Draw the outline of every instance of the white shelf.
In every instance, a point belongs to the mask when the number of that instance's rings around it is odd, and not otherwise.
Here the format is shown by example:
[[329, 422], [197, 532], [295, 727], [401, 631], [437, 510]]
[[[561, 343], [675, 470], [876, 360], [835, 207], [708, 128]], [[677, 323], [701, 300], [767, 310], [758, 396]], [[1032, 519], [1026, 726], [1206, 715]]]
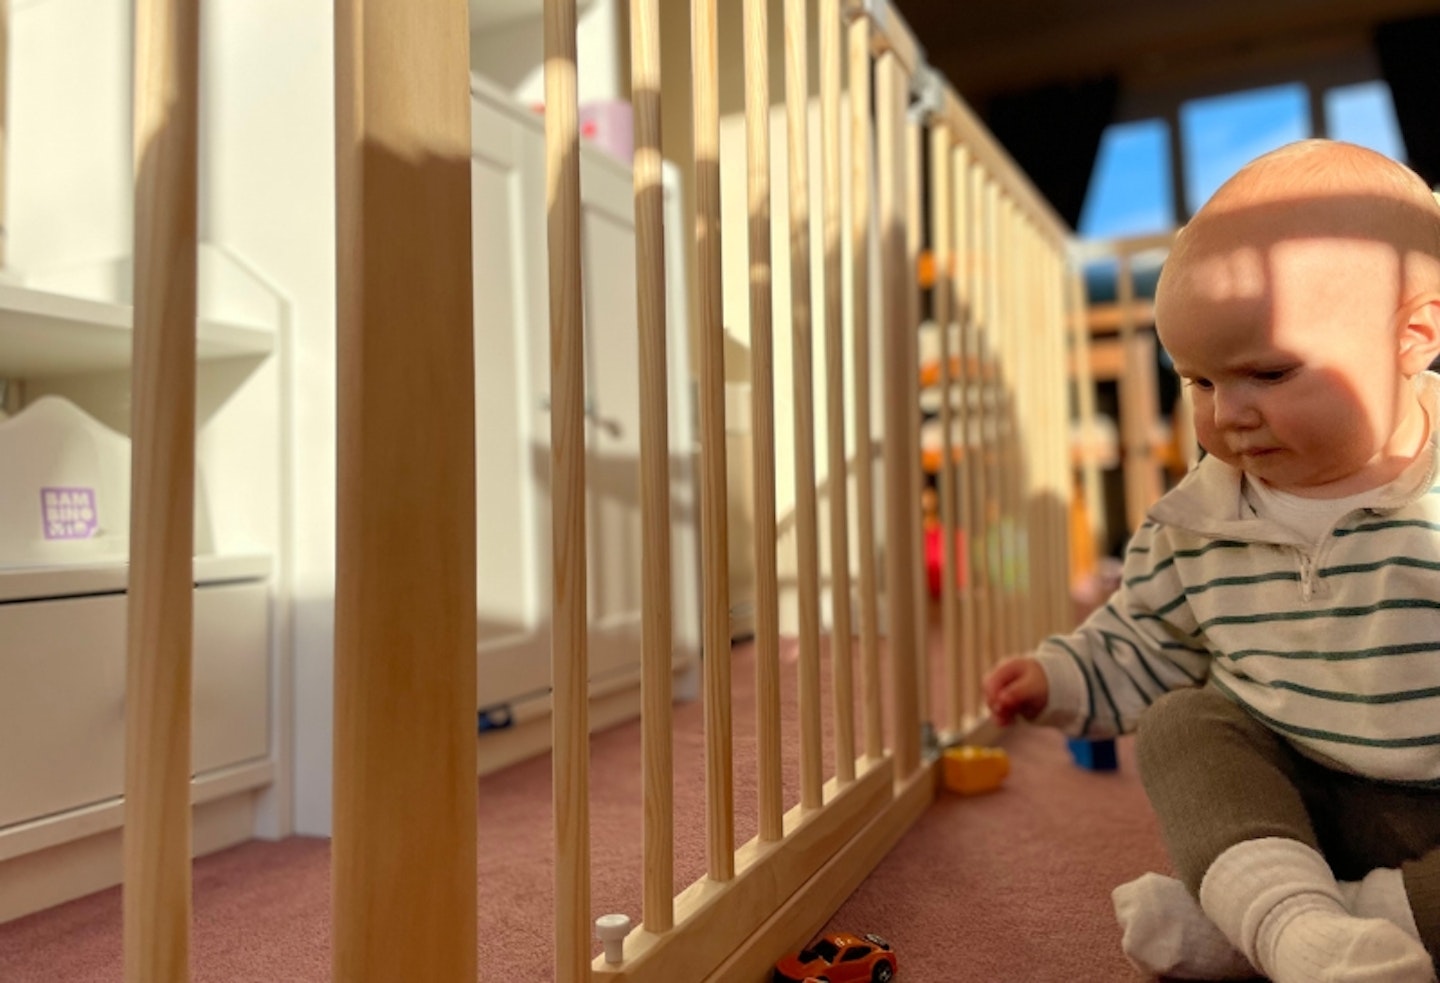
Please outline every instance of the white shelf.
[[[0, 567], [0, 603], [46, 598], [118, 592], [126, 589], [128, 578], [128, 559], [122, 556], [113, 559], [62, 565], [15, 567]], [[239, 554], [226, 556], [198, 556], [194, 558], [193, 575], [197, 585], [259, 579], [270, 576], [272, 563], [270, 556], [263, 554]]]
[[[132, 310], [131, 306], [63, 295], [0, 282], [0, 377], [36, 378], [129, 367], [132, 353]], [[265, 357], [275, 348], [275, 333], [272, 328], [200, 320], [197, 326], [197, 358], [209, 360], [240, 356]]]

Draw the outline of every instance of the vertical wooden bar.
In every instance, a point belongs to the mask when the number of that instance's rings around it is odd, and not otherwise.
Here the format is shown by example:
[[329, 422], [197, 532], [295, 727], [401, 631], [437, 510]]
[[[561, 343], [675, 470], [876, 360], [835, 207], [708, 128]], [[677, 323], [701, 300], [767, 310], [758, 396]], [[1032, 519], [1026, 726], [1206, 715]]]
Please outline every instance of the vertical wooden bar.
[[555, 830], [555, 970], [558, 983], [578, 983], [589, 972], [590, 900], [587, 546], [585, 503], [585, 385], [575, 0], [545, 0], [545, 116], [549, 276], [551, 415], [553, 628], [552, 633], [553, 740], [552, 789]]
[[661, 132], [661, 62], [658, 0], [631, 0], [631, 55], [634, 144], [633, 172], [637, 242], [637, 300], [640, 360], [642, 559], [642, 750], [644, 862], [643, 919], [647, 931], [660, 934], [674, 927], [674, 854], [672, 660], [673, 649], [665, 268]]
[[928, 645], [928, 589], [924, 564], [924, 538], [921, 497], [924, 472], [920, 436], [919, 386], [919, 340], [920, 306], [919, 258], [924, 230], [921, 196], [924, 181], [922, 151], [922, 121], [916, 114], [907, 111], [905, 127], [905, 241], [902, 327], [906, 348], [905, 398], [909, 407], [906, 419], [907, 479], [906, 503], [911, 549], [908, 571], [914, 619], [915, 707], [917, 725], [923, 732], [930, 727], [933, 718], [929, 686], [931, 663]]
[[897, 778], [908, 778], [919, 764], [918, 690], [913, 562], [914, 535], [908, 498], [912, 485], [908, 472], [914, 465], [910, 419], [915, 411], [910, 380], [917, 371], [908, 337], [906, 290], [913, 290], [912, 270], [906, 264], [906, 234], [904, 222], [906, 141], [904, 135], [907, 81], [896, 56], [888, 52], [878, 58], [876, 83], [878, 179], [878, 198], [881, 238], [883, 336], [884, 340], [884, 429], [886, 449], [885, 520], [886, 592], [889, 631], [888, 646], [892, 676], [893, 731], [892, 744]]
[[856, 439], [856, 494], [862, 683], [863, 745], [866, 758], [877, 759], [883, 754], [883, 741], [878, 632], [878, 597], [875, 546], [874, 457], [871, 417], [870, 283], [872, 113], [872, 88], [869, 17], [856, 17], [848, 28], [850, 137], [852, 308], [854, 340], [854, 404]]
[[990, 623], [992, 648], [989, 663], [991, 667], [1009, 653], [1004, 554], [1004, 453], [1001, 434], [1004, 423], [1004, 389], [998, 354], [998, 339], [1000, 335], [1000, 294], [1003, 287], [1003, 272], [1000, 267], [998, 230], [1000, 197], [997, 183], [987, 178], [985, 192], [985, 223], [983, 231], [986, 273], [985, 282], [986, 314], [980, 341], [985, 367], [986, 524], [987, 568], [989, 572]]
[[756, 576], [757, 785], [760, 840], [773, 841], [783, 838], [783, 813], [777, 553], [773, 316], [769, 128], [770, 110], [768, 0], [744, 0], [748, 215], [750, 288], [754, 529], [753, 536]]
[[831, 645], [836, 777], [843, 784], [855, 778], [855, 753], [852, 618], [850, 598], [848, 472], [845, 438], [845, 404], [841, 227], [841, 153], [840, 112], [842, 48], [840, 0], [820, 0], [818, 19], [820, 65], [826, 370], [832, 629]]
[[1053, 425], [1056, 439], [1052, 452], [1052, 484], [1057, 504], [1055, 533], [1061, 543], [1056, 552], [1057, 565], [1054, 571], [1054, 611], [1049, 631], [1056, 634], [1072, 627], [1070, 577], [1073, 552], [1069, 514], [1072, 489], [1070, 454], [1074, 414], [1068, 365], [1070, 334], [1065, 305], [1065, 295], [1068, 271], [1062, 243], [1051, 241], [1049, 245], [1050, 275], [1050, 333], [1053, 349], [1050, 365], [1057, 401]]
[[[405, 0], [345, 0], [336, 7], [338, 370], [338, 460], [333, 877], [334, 979], [351, 983], [398, 980], [470, 981], [476, 978], [476, 618], [475, 461], [467, 6], [457, 2], [416, 7]], [[556, 490], [583, 487], [583, 478], [557, 471]], [[556, 678], [556, 717], [566, 718], [565, 680]], [[583, 570], [583, 556], [558, 564], [556, 569]], [[561, 614], [555, 624], [561, 638], [574, 622]], [[578, 281], [568, 302], [578, 311]], [[573, 265], [561, 279], [577, 282]]]
[[135, 203], [131, 543], [127, 605], [126, 738], [123, 923], [125, 980], [129, 983], [175, 983], [189, 979], [191, 814], [190, 798], [194, 508], [198, 89], [198, 7], [178, 0], [139, 0], [135, 14]]
[[969, 716], [978, 713], [980, 702], [979, 629], [972, 558], [975, 529], [973, 524], [972, 477], [977, 467], [977, 456], [972, 436], [973, 415], [970, 407], [974, 384], [968, 339], [974, 298], [970, 269], [974, 261], [970, 240], [973, 212], [969, 204], [971, 169], [968, 149], [958, 144], [952, 148], [953, 187], [952, 260], [951, 286], [953, 315], [958, 343], [955, 353], [958, 371], [954, 380], [958, 397], [954, 425], [959, 431], [963, 471], [951, 470], [959, 538], [965, 549], [955, 548], [958, 576], [962, 584], [958, 617], [960, 628], [960, 653], [962, 661], [961, 697], [962, 715], [959, 726], [965, 729], [969, 724]]
[[1120, 411], [1127, 522], [1132, 533], [1142, 524], [1149, 507], [1159, 496], [1159, 485], [1152, 443], [1152, 425], [1157, 408], [1155, 404], [1153, 342], [1140, 336], [1135, 319], [1133, 261], [1130, 251], [1122, 251], [1118, 258], [1117, 281], [1117, 299], [1120, 315], [1120, 338], [1124, 356], [1125, 374], [1121, 381]]
[[1080, 435], [1080, 491], [1088, 521], [1092, 547], [1095, 556], [1103, 555], [1107, 537], [1104, 504], [1095, 445], [1096, 440], [1095, 423], [1095, 390], [1090, 357], [1090, 333], [1087, 314], [1087, 301], [1082, 272], [1078, 266], [1068, 273], [1066, 285], [1066, 304], [1071, 336], [1071, 361]]
[[1009, 261], [1016, 251], [1013, 202], [1008, 194], [1001, 194], [998, 218], [999, 243], [996, 255], [1000, 268], [1002, 287], [998, 294], [1001, 304], [996, 323], [997, 352], [1003, 388], [1002, 432], [999, 445], [1002, 456], [1003, 562], [1005, 609], [1005, 657], [1020, 653], [1020, 621], [1021, 595], [1020, 556], [1021, 508], [1020, 469], [1022, 436], [1019, 430], [1018, 412], [1019, 388], [1021, 384], [1016, 356], [1019, 264]]
[[969, 247], [968, 281], [971, 286], [964, 340], [964, 360], [970, 383], [965, 403], [971, 410], [971, 420], [966, 432], [972, 458], [966, 474], [971, 491], [970, 536], [968, 544], [972, 565], [972, 592], [975, 616], [976, 644], [976, 673], [981, 677], [992, 663], [996, 648], [993, 612], [994, 592], [989, 543], [992, 525], [989, 509], [989, 477], [991, 470], [987, 435], [990, 424], [988, 364], [984, 347], [984, 328], [988, 318], [989, 273], [990, 265], [986, 240], [989, 206], [984, 169], [977, 160], [971, 168], [968, 182], [970, 218], [967, 236]]
[[1055, 435], [1047, 425], [1047, 409], [1060, 393], [1048, 387], [1050, 381], [1044, 370], [1037, 338], [1044, 329], [1044, 268], [1031, 221], [1017, 206], [1020, 274], [1020, 299], [1024, 307], [1017, 327], [1017, 343], [1022, 379], [1018, 396], [1020, 420], [1026, 454], [1023, 461], [1021, 517], [1024, 524], [1021, 540], [1021, 561], [1024, 565], [1021, 651], [1030, 651], [1038, 641], [1049, 606], [1048, 553], [1048, 531], [1044, 497], [1049, 445]]
[[938, 474], [940, 535], [942, 540], [942, 565], [940, 598], [946, 692], [944, 730], [953, 735], [962, 731], [965, 711], [963, 656], [959, 638], [959, 597], [956, 587], [956, 533], [957, 529], [956, 474], [952, 429], [954, 425], [951, 329], [955, 255], [953, 249], [953, 141], [948, 123], [940, 122], [932, 126], [930, 134], [932, 234], [935, 276], [933, 286], [932, 316], [939, 333], [939, 368], [936, 385], [940, 392], [941, 457]]
[[814, 455], [815, 429], [813, 387], [813, 357], [808, 193], [808, 34], [806, 0], [786, 0], [784, 10], [785, 76], [789, 189], [789, 223], [795, 447], [796, 529], [799, 587], [799, 685], [801, 806], [814, 809], [823, 803], [822, 749], [820, 707], [818, 529]]
[[734, 877], [733, 754], [731, 720], [731, 681], [727, 569], [726, 483], [723, 370], [724, 345], [721, 274], [718, 78], [718, 40], [716, 0], [692, 0], [692, 50], [696, 208], [697, 290], [699, 301], [699, 356], [701, 459], [701, 528], [702, 568], [712, 574], [705, 579], [702, 626], [705, 675], [706, 770], [707, 778], [707, 860], [709, 877], [720, 882]]

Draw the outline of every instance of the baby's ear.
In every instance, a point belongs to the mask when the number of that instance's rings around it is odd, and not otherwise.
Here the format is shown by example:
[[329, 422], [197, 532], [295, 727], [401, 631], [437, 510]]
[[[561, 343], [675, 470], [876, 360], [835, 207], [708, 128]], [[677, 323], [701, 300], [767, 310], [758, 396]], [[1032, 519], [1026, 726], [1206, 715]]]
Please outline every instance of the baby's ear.
[[1426, 370], [1440, 354], [1440, 294], [1430, 294], [1417, 299], [1409, 309], [1408, 318], [1400, 325], [1398, 350], [1402, 374], [1408, 377], [1416, 375]]

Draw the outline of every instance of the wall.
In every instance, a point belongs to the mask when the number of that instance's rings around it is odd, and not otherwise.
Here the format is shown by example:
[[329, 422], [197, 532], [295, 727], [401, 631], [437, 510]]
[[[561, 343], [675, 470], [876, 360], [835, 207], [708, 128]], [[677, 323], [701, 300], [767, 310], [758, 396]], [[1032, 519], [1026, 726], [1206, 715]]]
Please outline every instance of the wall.
[[291, 424], [282, 457], [288, 501], [281, 589], [292, 597], [287, 625], [281, 625], [293, 649], [292, 705], [276, 708], [293, 725], [294, 827], [300, 833], [329, 833], [333, 662], [335, 447], [334, 80], [332, 0], [222, 0], [205, 6], [203, 62], [206, 94], [204, 131], [207, 151], [202, 159], [203, 237], [213, 239], [267, 280], [287, 300], [290, 318], [283, 353], [288, 370], [282, 396]]

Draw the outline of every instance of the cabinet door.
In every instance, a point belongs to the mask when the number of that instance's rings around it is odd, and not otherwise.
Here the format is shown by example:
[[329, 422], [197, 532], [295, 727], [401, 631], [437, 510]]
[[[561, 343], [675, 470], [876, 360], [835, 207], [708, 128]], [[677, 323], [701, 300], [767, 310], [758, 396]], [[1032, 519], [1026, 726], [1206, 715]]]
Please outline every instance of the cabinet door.
[[[116, 798], [124, 790], [126, 597], [121, 594], [0, 604], [0, 810], [0, 827]], [[268, 601], [266, 584], [255, 582], [198, 588], [195, 594], [192, 735], [192, 772], [199, 773], [267, 756], [269, 723]]]
[[[546, 329], [543, 310], [533, 312], [532, 283], [544, 275], [543, 212], [535, 218], [522, 179], [525, 123], [485, 98], [472, 101], [472, 183], [476, 396], [477, 512], [478, 706], [485, 707], [545, 691], [549, 684], [548, 578], [549, 514], [545, 507], [548, 442], [532, 435], [538, 426], [549, 424], [538, 405], [548, 386], [535, 389], [529, 335]], [[532, 226], [540, 222], [539, 240]]]
[[[483, 96], [475, 102], [473, 161], [477, 399], [480, 706], [545, 694], [550, 684], [551, 538], [549, 324], [546, 170], [542, 121], [491, 106]], [[628, 169], [589, 149], [582, 156], [582, 252], [586, 342], [588, 600], [590, 676], [594, 679], [639, 663], [640, 582], [638, 355], [632, 178]]]

